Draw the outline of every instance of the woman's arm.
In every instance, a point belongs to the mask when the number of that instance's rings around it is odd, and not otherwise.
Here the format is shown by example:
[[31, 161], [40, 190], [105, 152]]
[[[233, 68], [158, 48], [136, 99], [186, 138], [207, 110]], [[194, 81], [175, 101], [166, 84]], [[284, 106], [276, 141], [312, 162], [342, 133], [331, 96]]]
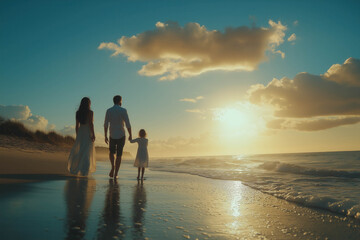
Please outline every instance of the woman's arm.
[[93, 121], [93, 113], [94, 112], [90, 111], [89, 122], [90, 130], [92, 135], [91, 138], [94, 143], [95, 140], [94, 126]]
[[77, 135], [80, 123], [79, 123], [78, 119], [76, 119], [76, 123], [75, 127], [76, 135]]

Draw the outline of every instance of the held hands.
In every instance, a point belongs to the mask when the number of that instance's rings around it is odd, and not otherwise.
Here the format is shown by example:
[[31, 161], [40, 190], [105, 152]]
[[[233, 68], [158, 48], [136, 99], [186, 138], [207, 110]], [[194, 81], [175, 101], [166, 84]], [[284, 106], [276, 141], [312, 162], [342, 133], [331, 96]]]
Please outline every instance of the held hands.
[[128, 140], [131, 141], [132, 139], [132, 135], [129, 135], [129, 136]]
[[105, 136], [105, 143], [108, 144], [108, 138], [109, 137]]

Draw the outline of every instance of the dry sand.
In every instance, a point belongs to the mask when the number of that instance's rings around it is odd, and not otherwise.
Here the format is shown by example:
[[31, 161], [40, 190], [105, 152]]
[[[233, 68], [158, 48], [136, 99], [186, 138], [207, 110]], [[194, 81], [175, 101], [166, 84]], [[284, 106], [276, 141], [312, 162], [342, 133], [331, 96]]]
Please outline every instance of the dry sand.
[[[63, 150], [56, 151], [42, 150], [34, 148], [21, 148], [17, 149], [12, 147], [1, 147], [0, 148], [0, 184], [7, 183], [37, 181], [36, 175], [41, 178], [53, 178], [68, 175], [67, 170], [67, 160], [68, 152]], [[34, 175], [34, 178], [23, 177], [27, 175]]]
[[[67, 165], [68, 157], [71, 147], [69, 146], [58, 146], [47, 143], [32, 142], [19, 138], [10, 136], [0, 135], [0, 184], [7, 183], [14, 183], [36, 181], [47, 179], [63, 178], [70, 175], [67, 171]], [[106, 147], [96, 147], [96, 157], [97, 161], [108, 161], [108, 151]], [[124, 152], [123, 158], [131, 158], [131, 156], [128, 152]]]
[[[68, 157], [71, 147], [67, 146], [57, 146], [46, 143], [31, 142], [26, 140], [15, 137], [0, 135], [0, 183], [22, 182], [27, 181], [27, 182], [50, 178], [60, 178], [69, 175], [67, 171], [67, 165]], [[98, 160], [107, 160], [106, 154], [101, 152], [97, 155]], [[31, 179], [28, 175], [33, 175]]]
[[[2, 135], [0, 135], [0, 174], [36, 174], [57, 175], [61, 176], [68, 175], [67, 168], [67, 161], [71, 146], [58, 146], [47, 143], [32, 142], [20, 138]], [[96, 147], [96, 153], [97, 161], [108, 161], [108, 151], [106, 147]], [[131, 156], [128, 152], [124, 152], [123, 158], [131, 158]], [[4, 179], [0, 179], [0, 183], [4, 182]]]
[[48, 174], [67, 175], [67, 158], [68, 152], [62, 151], [54, 152], [50, 152], [35, 150], [19, 150], [0, 147], [0, 174]]

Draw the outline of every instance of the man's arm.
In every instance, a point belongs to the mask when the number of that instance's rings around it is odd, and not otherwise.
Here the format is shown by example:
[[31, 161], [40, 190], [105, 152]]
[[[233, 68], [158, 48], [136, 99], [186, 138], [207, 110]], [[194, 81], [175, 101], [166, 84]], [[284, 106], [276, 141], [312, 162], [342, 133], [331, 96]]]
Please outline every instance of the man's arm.
[[108, 111], [107, 111], [105, 116], [104, 127], [105, 143], [108, 144], [108, 138], [107, 134], [108, 132], [108, 128], [109, 120]]
[[131, 126], [128, 115], [127, 111], [125, 111], [125, 115], [124, 120], [127, 130], [129, 134], [129, 139], [128, 137], [129, 141], [133, 138], [132, 137]]
[[132, 139], [132, 135], [131, 128], [127, 128], [127, 130], [129, 134], [129, 138], [128, 138], [130, 142]]
[[105, 139], [105, 143], [108, 144], [108, 138], [107, 133], [108, 127], [106, 126], [104, 126], [104, 131]]

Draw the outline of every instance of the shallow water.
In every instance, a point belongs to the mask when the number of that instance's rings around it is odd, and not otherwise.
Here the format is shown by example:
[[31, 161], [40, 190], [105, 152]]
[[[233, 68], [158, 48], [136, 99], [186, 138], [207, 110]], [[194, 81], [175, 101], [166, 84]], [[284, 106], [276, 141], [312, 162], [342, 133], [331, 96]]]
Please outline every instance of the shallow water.
[[[145, 180], [142, 184], [136, 180], [137, 170], [128, 162], [124, 162], [121, 167], [118, 180], [114, 181], [107, 176], [110, 167], [109, 163], [97, 162], [97, 172], [90, 178], [69, 178], [38, 175], [17, 175], [12, 177], [29, 180], [33, 182], [0, 185], [0, 239], [94, 239], [184, 239], [188, 237], [201, 239], [207, 234], [216, 234], [221, 235], [220, 239], [233, 239], [233, 235], [227, 232], [222, 226], [209, 228], [205, 215], [210, 216], [221, 209], [209, 209], [210, 205], [204, 206], [201, 197], [208, 188], [199, 184], [195, 189], [191, 187], [193, 183], [181, 181], [182, 177], [172, 178], [176, 174], [155, 173], [147, 170]], [[9, 174], [0, 177], [11, 178]], [[199, 195], [198, 188], [203, 189]]]
[[232, 180], [240, 180], [246, 185], [277, 197], [306, 206], [320, 208], [352, 217], [360, 218], [360, 151], [355, 152], [335, 152], [313, 153], [285, 154], [257, 155], [249, 155], [206, 157], [168, 158], [158, 159], [154, 159], [151, 164], [151, 168], [157, 170], [173, 172], [188, 173], [205, 177], [217, 179]]
[[[146, 202], [146, 188], [132, 179], [130, 185], [121, 182], [121, 178], [117, 181], [109, 180], [106, 174], [109, 167], [103, 163], [98, 163], [98, 172], [91, 178], [80, 178], [50, 179], [45, 181], [16, 184], [0, 185], [0, 203], [1, 207], [0, 230], [1, 239], [109, 239], [124, 238], [127, 234], [129, 239], [141, 238], [144, 233], [141, 224], [144, 217]], [[30, 180], [37, 180], [34, 176]], [[122, 190], [127, 194], [121, 194]]]

